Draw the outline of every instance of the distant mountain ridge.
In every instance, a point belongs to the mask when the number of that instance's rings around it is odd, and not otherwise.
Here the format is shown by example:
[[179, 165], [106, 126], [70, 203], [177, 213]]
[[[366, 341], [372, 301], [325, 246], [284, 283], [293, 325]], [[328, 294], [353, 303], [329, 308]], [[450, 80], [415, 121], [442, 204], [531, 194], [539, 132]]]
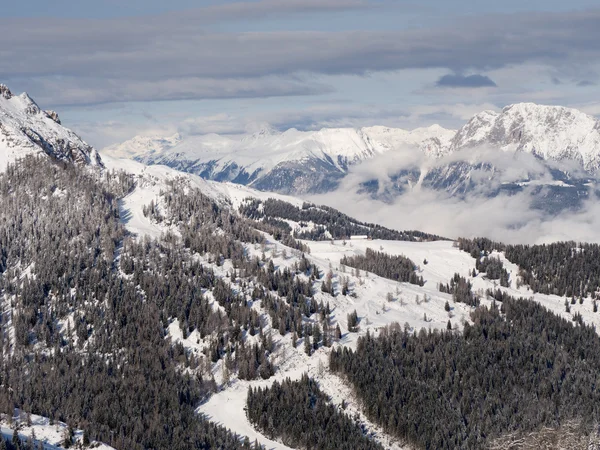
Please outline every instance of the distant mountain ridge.
[[76, 134], [62, 125], [58, 114], [54, 111], [44, 111], [25, 93], [15, 96], [6, 85], [0, 83], [0, 169], [12, 161], [28, 154], [44, 154], [56, 160], [66, 161], [81, 164], [87, 164], [95, 166], [102, 166], [102, 161], [97, 151], [85, 142]]
[[162, 164], [217, 181], [230, 181], [251, 186], [259, 189], [291, 194], [328, 191], [337, 187], [337, 182], [347, 174], [349, 167], [400, 147], [409, 146], [419, 148], [427, 155], [439, 157], [454, 135], [454, 131], [435, 125], [428, 128], [421, 128], [410, 131], [377, 126], [356, 129], [348, 128], [332, 128], [315, 131], [300, 131], [293, 128], [283, 132], [278, 132], [266, 127], [254, 133], [241, 136], [224, 136], [213, 134], [183, 138], [177, 135], [166, 138], [160, 137], [150, 138], [136, 137], [126, 142], [106, 148], [102, 151], [115, 157], [128, 157], [147, 164]]
[[[553, 191], [569, 192], [569, 205], [587, 196], [589, 180], [600, 170], [600, 122], [583, 112], [565, 107], [520, 103], [505, 107], [500, 112], [484, 111], [474, 116], [457, 131], [445, 129], [437, 125], [410, 131], [379, 126], [359, 128], [327, 128], [317, 131], [300, 131], [293, 128], [280, 133], [266, 126], [255, 133], [239, 136], [224, 136], [213, 134], [189, 137], [179, 136], [147, 138], [139, 137], [105, 149], [108, 154], [136, 159], [147, 164], [162, 164], [209, 179], [243, 184], [262, 190], [294, 195], [334, 191], [353, 167], [376, 158], [384, 162], [380, 177], [364, 180], [356, 187], [376, 197], [391, 198], [409, 189], [421, 186], [455, 195], [463, 195], [473, 191], [484, 191], [488, 195], [494, 195], [501, 191], [519, 191], [530, 185], [549, 186]], [[412, 154], [412, 162], [401, 168], [393, 168], [393, 156]], [[529, 157], [538, 162], [536, 170], [531, 169], [520, 160]], [[381, 179], [389, 176], [390, 185], [382, 188]], [[573, 174], [577, 167], [581, 174]]]

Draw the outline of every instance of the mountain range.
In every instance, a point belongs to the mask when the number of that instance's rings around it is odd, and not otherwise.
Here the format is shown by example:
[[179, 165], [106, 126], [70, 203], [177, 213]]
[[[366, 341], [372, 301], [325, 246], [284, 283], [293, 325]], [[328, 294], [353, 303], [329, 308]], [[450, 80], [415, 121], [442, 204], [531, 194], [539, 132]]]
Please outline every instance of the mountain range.
[[[14, 96], [3, 87], [0, 116], [3, 132], [0, 173], [0, 367], [0, 407], [14, 414], [0, 413], [0, 444], [10, 448], [148, 449], [159, 448], [295, 449], [308, 447], [405, 450], [415, 448], [509, 448], [525, 441], [527, 448], [540, 448], [539, 442], [559, 442], [560, 448], [590, 448], [598, 442], [600, 343], [599, 337], [600, 245], [563, 242], [546, 245], [511, 245], [483, 238], [450, 240], [421, 231], [401, 231], [351, 217], [333, 208], [235, 183], [212, 181], [165, 166], [102, 155], [61, 124], [56, 112], [43, 111], [25, 94]], [[394, 142], [410, 142], [413, 163], [433, 174], [433, 162], [450, 170], [488, 162], [492, 174], [520, 169], [533, 173], [541, 167], [578, 167], [584, 177], [596, 172], [582, 151], [562, 154], [538, 142], [557, 142], [553, 132], [509, 127], [502, 116], [539, 108], [522, 104], [518, 110], [477, 115], [471, 128], [449, 133], [437, 127], [409, 132], [379, 128], [277, 133], [271, 130], [244, 137], [246, 148], [260, 150], [261, 143], [289, 139], [289, 154], [294, 152], [293, 135], [313, 157], [330, 158], [330, 164], [353, 176], [380, 161], [393, 162]], [[136, 139], [139, 148], [162, 152], [189, 140], [174, 136], [162, 139]], [[579, 138], [573, 131], [560, 135], [564, 142], [594, 142], [583, 127]], [[549, 128], [554, 130], [573, 121], [561, 113]], [[495, 149], [479, 148], [494, 135]], [[581, 410], [589, 414], [589, 422], [578, 422]], [[414, 188], [425, 185], [427, 176], [419, 176]], [[329, 141], [318, 153], [313, 145]]]
[[168, 137], [136, 137], [126, 142], [106, 148], [102, 152], [119, 157], [129, 157], [147, 164], [162, 164], [209, 179], [249, 185], [260, 190], [291, 194], [325, 192], [335, 189], [352, 166], [405, 146], [416, 146], [426, 154], [437, 158], [449, 143], [454, 132], [436, 125], [409, 131], [384, 127], [348, 128], [332, 128], [315, 131], [301, 131], [292, 128], [281, 133], [267, 126], [254, 133], [241, 136], [224, 136], [213, 134], [182, 138], [179, 134]]
[[600, 121], [576, 109], [527, 103], [508, 105], [500, 111], [484, 111], [474, 116], [459, 130], [449, 130], [437, 125], [410, 131], [380, 126], [359, 128], [326, 128], [316, 131], [300, 131], [294, 128], [281, 132], [266, 127], [255, 133], [238, 136], [227, 136], [212, 134], [182, 137], [178, 134], [168, 137], [138, 137], [102, 150], [108, 155], [131, 158], [147, 164], [162, 164], [212, 180], [235, 182], [261, 190], [293, 195], [323, 193], [336, 190], [349, 173], [362, 173], [349, 188], [383, 200], [390, 200], [410, 190], [426, 188], [461, 196], [475, 193], [493, 197], [501, 192], [512, 193], [529, 189], [534, 196], [536, 205], [550, 210], [576, 206], [587, 197], [600, 166]]

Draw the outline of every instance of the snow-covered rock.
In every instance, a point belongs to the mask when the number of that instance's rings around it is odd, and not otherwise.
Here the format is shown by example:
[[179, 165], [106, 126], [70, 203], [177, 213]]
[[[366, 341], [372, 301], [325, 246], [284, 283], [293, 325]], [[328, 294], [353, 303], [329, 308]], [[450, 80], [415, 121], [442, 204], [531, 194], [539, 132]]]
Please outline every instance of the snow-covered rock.
[[97, 151], [85, 142], [74, 132], [62, 126], [58, 114], [53, 111], [44, 111], [25, 93], [14, 96], [6, 85], [0, 84], [0, 170], [10, 162], [29, 154], [45, 154], [56, 160], [96, 166], [102, 166], [102, 162]]
[[505, 107], [500, 113], [485, 111], [476, 115], [456, 133], [449, 146], [448, 152], [463, 151], [472, 147], [487, 146], [511, 152], [523, 151], [545, 160], [561, 161], [566, 159], [580, 162], [586, 171], [595, 172], [600, 168], [600, 122], [593, 117], [575, 109], [558, 106], [548, 106], [529, 103], [521, 103]]
[[[508, 106], [499, 112], [484, 111], [476, 115], [457, 131], [448, 130], [436, 125], [411, 131], [380, 126], [360, 128], [325, 128], [318, 131], [300, 131], [294, 128], [281, 132], [266, 126], [244, 136], [228, 136], [212, 134], [196, 136], [138, 137], [103, 150], [108, 154], [120, 157], [129, 157], [148, 164], [162, 164], [216, 181], [229, 181], [263, 190], [294, 195], [328, 192], [336, 189], [352, 167], [378, 157], [385, 162], [389, 156], [390, 164], [379, 164], [380, 178], [391, 175], [398, 192], [384, 195], [396, 195], [417, 185], [454, 194], [462, 194], [475, 190], [494, 196], [503, 185], [513, 190], [533, 181], [539, 180], [568, 182], [567, 201], [559, 191], [558, 204], [574, 205], [587, 195], [588, 176], [599, 172], [600, 166], [600, 121], [577, 110], [563, 107], [521, 103]], [[521, 154], [528, 155], [541, 163], [536, 173], [522, 169]], [[412, 166], [396, 168], [396, 156], [408, 152], [414, 154]], [[382, 195], [378, 180], [364, 179], [361, 190], [370, 185], [373, 195]], [[573, 168], [579, 168], [583, 176], [573, 174]], [[511, 169], [507, 180], [507, 166]]]
[[435, 156], [441, 155], [455, 133], [436, 125], [411, 131], [378, 126], [362, 128], [325, 128], [318, 131], [300, 131], [294, 128], [279, 132], [269, 127], [264, 127], [253, 133], [240, 136], [224, 136], [212, 134], [182, 138], [178, 135], [166, 138], [154, 137], [136, 137], [124, 143], [106, 148], [102, 153], [118, 157], [129, 157], [148, 164], [162, 164], [199, 175], [205, 178], [220, 181], [230, 181], [255, 187], [259, 189], [288, 193], [322, 192], [336, 188], [338, 180], [345, 176], [350, 166], [399, 148], [409, 146], [422, 149], [425, 153]]

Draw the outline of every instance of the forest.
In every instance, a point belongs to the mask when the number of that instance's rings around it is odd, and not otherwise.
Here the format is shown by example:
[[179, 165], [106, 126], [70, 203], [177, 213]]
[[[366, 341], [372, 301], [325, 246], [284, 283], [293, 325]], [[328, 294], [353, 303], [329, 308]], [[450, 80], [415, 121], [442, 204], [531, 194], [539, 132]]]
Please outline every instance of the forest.
[[[257, 446], [196, 414], [196, 406], [220, 388], [211, 370], [218, 363], [231, 375], [244, 380], [267, 379], [276, 374], [274, 333], [288, 337], [295, 347], [300, 338], [309, 357], [318, 347], [332, 347], [331, 368], [351, 380], [371, 419], [392, 434], [426, 448], [478, 447], [503, 433], [557, 426], [575, 418], [587, 425], [598, 419], [595, 385], [600, 362], [598, 336], [579, 319], [567, 323], [528, 301], [511, 299], [500, 291], [489, 292], [501, 306], [474, 311], [473, 325], [465, 325], [463, 332], [421, 332], [413, 336], [391, 326], [378, 337], [360, 338], [356, 352], [334, 346], [343, 335], [335, 324], [327, 297], [314, 291], [335, 295], [331, 271], [325, 275], [306, 255], [308, 249], [279, 222], [249, 215], [242, 217], [176, 178], [160, 194], [160, 200], [144, 206], [146, 217], [176, 229], [155, 239], [131, 236], [120, 221], [120, 200], [134, 188], [137, 179], [122, 172], [106, 172], [102, 175], [77, 167], [28, 156], [0, 174], [0, 414], [18, 408], [83, 429], [90, 440], [102, 441], [118, 449], [170, 448], [175, 449], [251, 449]], [[361, 445], [363, 433], [347, 416], [331, 410], [316, 386], [307, 381], [302, 385], [278, 386], [298, 398], [315, 399], [319, 407], [285, 414], [281, 405], [282, 422], [274, 432], [297, 437], [289, 427], [290, 418], [304, 413], [308, 421], [325, 416], [348, 432], [331, 438], [340, 446]], [[411, 260], [371, 250], [363, 257], [352, 257], [344, 263], [399, 281], [422, 283]], [[558, 245], [545, 264], [551, 274], [556, 260], [575, 264], [573, 279], [580, 279], [588, 246], [567, 254]], [[439, 289], [476, 308], [479, 302], [468, 280], [458, 275]], [[207, 345], [195, 354], [172, 340], [167, 329], [177, 320], [184, 338], [195, 331]], [[278, 267], [261, 231], [271, 234], [293, 254], [294, 261]], [[488, 272], [503, 274], [501, 267], [489, 257], [493, 245], [463, 242], [464, 250], [478, 253]], [[359, 331], [360, 325], [356, 310], [347, 316], [349, 331]], [[256, 394], [256, 401], [276, 405], [273, 393]], [[341, 292], [351, 296], [350, 287], [340, 282]], [[252, 307], [258, 301], [266, 314]], [[315, 426], [317, 436], [325, 426]]]
[[[199, 268], [185, 265], [185, 251], [180, 247], [146, 240], [141, 245], [125, 244], [126, 233], [119, 220], [118, 198], [131, 188], [132, 180], [121, 174], [108, 174], [100, 182], [96, 174], [68, 165], [53, 164], [43, 159], [27, 158], [0, 175], [0, 240], [1, 258], [0, 289], [3, 293], [4, 311], [8, 303], [15, 306], [2, 316], [0, 411], [10, 413], [17, 407], [83, 428], [92, 440], [99, 440], [119, 448], [251, 448], [237, 436], [197, 416], [194, 410], [199, 401], [217, 387], [211, 379], [200, 373], [194, 377], [178, 368], [182, 365], [194, 368], [200, 361], [189, 359], [183, 350], [165, 339], [165, 325], [170, 313], [184, 308], [179, 302], [186, 301], [191, 311], [205, 309], [198, 285], [208, 282], [206, 276], [190, 277], [189, 273], [198, 273]], [[193, 325], [210, 330], [227, 328], [227, 320], [215, 314], [206, 314]], [[115, 261], [131, 261], [131, 252], [144, 254], [144, 259], [135, 259], [131, 280], [115, 270]], [[7, 323], [14, 322], [16, 340], [8, 339]], [[152, 256], [159, 251], [164, 257]]]
[[[270, 355], [273, 351], [272, 331], [265, 331], [266, 322], [251, 305], [261, 299], [276, 332], [302, 337], [306, 332], [315, 333], [315, 327], [305, 327], [305, 320], [315, 313], [329, 324], [329, 306], [313, 299], [312, 283], [324, 276], [302, 256], [303, 246], [288, 234], [280, 235], [298, 256], [292, 268], [277, 269], [269, 257], [250, 257], [241, 243], [261, 246], [265, 238], [256, 229], [272, 231], [273, 226], [238, 217], [196, 190], [190, 191], [176, 180], [161, 195], [161, 206], [151, 203], [143, 208], [148, 216], [177, 226], [180, 236], [168, 232], [158, 239], [132, 238], [119, 221], [119, 199], [132, 189], [136, 180], [121, 172], [107, 172], [102, 178], [89, 170], [30, 157], [10, 166], [0, 177], [0, 287], [4, 312], [0, 317], [0, 362], [2, 378], [0, 389], [0, 412], [11, 412], [16, 407], [84, 429], [91, 440], [99, 440], [120, 449], [165, 448], [252, 448], [252, 444], [195, 414], [196, 405], [218, 388], [210, 369], [219, 360], [241, 379], [269, 378], [275, 371]], [[209, 343], [203, 354], [195, 355], [167, 338], [167, 327], [177, 318], [184, 337], [195, 330]], [[222, 265], [227, 260], [234, 266], [226, 279], [215, 275], [213, 267]], [[314, 345], [330, 345], [333, 333], [319, 331], [321, 338]], [[13, 324], [15, 340], [9, 338], [9, 325]], [[208, 298], [212, 298], [222, 309], [212, 308]], [[212, 263], [205, 265], [198, 256]]]
[[319, 388], [316, 381], [304, 374], [299, 381], [292, 381], [288, 378], [280, 383], [276, 381], [270, 388], [249, 388], [247, 399], [247, 414], [249, 421], [271, 439], [279, 439], [285, 444], [294, 448], [350, 450], [383, 450], [383, 447], [367, 437], [359, 426], [345, 414], [337, 409]]
[[371, 272], [381, 277], [401, 282], [408, 282], [415, 285], [424, 286], [424, 279], [416, 273], [417, 267], [413, 261], [406, 257], [401, 255], [390, 255], [386, 253], [367, 248], [364, 255], [345, 256], [340, 260], [340, 264], [361, 270]]
[[476, 239], [458, 239], [459, 249], [466, 251], [476, 258], [484, 258], [494, 250], [504, 252], [507, 259], [513, 263], [518, 265], [520, 269], [519, 275], [522, 279], [522, 284], [528, 285], [535, 292], [571, 297], [589, 297], [600, 298], [600, 244], [577, 243], [572, 241], [538, 245], [508, 245], [492, 241], [485, 238]]
[[455, 272], [455, 274], [448, 284], [439, 283], [438, 288], [440, 292], [451, 294], [454, 302], [464, 303], [470, 306], [479, 306], [480, 302], [479, 297], [472, 292], [472, 285], [466, 278]]
[[479, 307], [472, 314], [473, 325], [465, 323], [463, 331], [421, 331], [410, 334], [396, 324], [385, 328], [377, 338], [368, 334], [360, 338], [356, 351], [343, 347], [334, 349], [330, 355], [330, 369], [349, 379], [369, 418], [383, 427], [386, 432], [406, 440], [419, 448], [435, 449], [484, 448], [497, 438], [511, 432], [530, 433], [545, 427], [559, 427], [573, 420], [578, 420], [589, 434], [600, 418], [600, 393], [597, 388], [600, 378], [600, 339], [593, 327], [560, 318], [533, 301], [505, 297], [499, 308], [494, 302], [491, 308]]
[[294, 234], [298, 239], [313, 240], [346, 239], [354, 235], [367, 235], [373, 239], [379, 239], [409, 241], [430, 241], [444, 239], [440, 237], [418, 231], [398, 231], [386, 228], [377, 224], [361, 222], [346, 215], [328, 206], [318, 206], [305, 202], [301, 208], [281, 200], [273, 199], [268, 199], [264, 202], [258, 199], [248, 198], [239, 208], [241, 214], [252, 219], [261, 219], [268, 223], [277, 223], [285, 229], [289, 229], [289, 224], [278, 219], [292, 220], [299, 223], [304, 229], [309, 221], [317, 225], [311, 231], [302, 229]]

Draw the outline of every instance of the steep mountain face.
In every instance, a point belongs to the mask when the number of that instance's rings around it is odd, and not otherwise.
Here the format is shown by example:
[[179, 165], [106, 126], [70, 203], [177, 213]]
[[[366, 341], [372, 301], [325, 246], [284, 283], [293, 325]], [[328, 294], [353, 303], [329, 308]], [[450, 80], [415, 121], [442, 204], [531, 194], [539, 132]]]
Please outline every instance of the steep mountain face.
[[102, 165], [100, 157], [96, 150], [81, 139], [77, 134], [62, 126], [58, 114], [54, 111], [44, 111], [25, 93], [17, 96], [12, 94], [6, 85], [0, 84], [0, 168], [5, 167], [7, 163], [23, 157], [28, 154], [45, 154], [56, 160], [98, 166]]
[[458, 131], [450, 143], [449, 153], [479, 146], [489, 146], [511, 152], [521, 151], [532, 154], [541, 159], [554, 161], [569, 160], [579, 162], [587, 172], [596, 172], [600, 166], [600, 123], [594, 118], [577, 110], [558, 106], [545, 106], [528, 103], [507, 106], [499, 113], [485, 111], [475, 116], [462, 128]]
[[408, 146], [419, 148], [428, 155], [438, 157], [444, 153], [454, 132], [435, 126], [409, 131], [384, 127], [324, 129], [313, 132], [290, 129], [282, 133], [266, 128], [242, 137], [211, 135], [195, 136], [184, 139], [177, 135], [166, 139], [137, 137], [131, 140], [104, 150], [109, 155], [121, 157], [127, 156], [147, 164], [162, 164], [216, 181], [230, 181], [280, 193], [303, 193], [326, 192], [336, 188], [351, 166], [398, 148]]
[[459, 130], [451, 141], [446, 153], [450, 157], [444, 158], [423, 174], [422, 186], [436, 190], [442, 190], [454, 195], [464, 195], [479, 193], [489, 196], [494, 196], [502, 192], [512, 194], [528, 189], [533, 198], [533, 205], [553, 213], [568, 208], [576, 208], [594, 193], [593, 183], [600, 167], [600, 123], [596, 119], [577, 110], [555, 106], [547, 106], [524, 103], [505, 107], [501, 112], [485, 111], [475, 116]]

